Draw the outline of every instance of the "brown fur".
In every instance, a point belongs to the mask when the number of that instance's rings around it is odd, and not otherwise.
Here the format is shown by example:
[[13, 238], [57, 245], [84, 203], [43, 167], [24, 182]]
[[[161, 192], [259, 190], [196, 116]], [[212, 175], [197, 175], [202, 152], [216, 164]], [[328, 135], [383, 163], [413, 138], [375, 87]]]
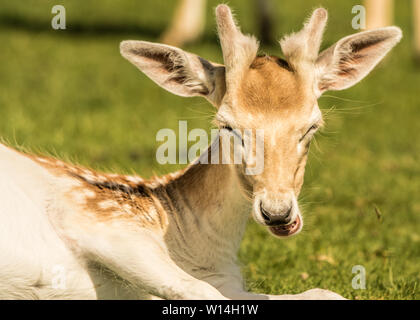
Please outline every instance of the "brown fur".
[[[165, 229], [167, 225], [167, 220], [165, 212], [159, 204], [159, 201], [154, 193], [153, 188], [149, 186], [154, 180], [148, 181], [144, 181], [140, 177], [132, 176], [99, 173], [89, 169], [74, 165], [69, 164], [56, 159], [51, 158], [30, 156], [32, 159], [58, 177], [66, 176], [77, 181], [78, 183], [70, 187], [65, 196], [69, 198], [72, 202], [77, 203], [89, 214], [85, 215], [95, 217], [97, 221], [110, 221], [114, 219], [131, 221], [143, 227]], [[161, 181], [167, 181], [170, 177], [162, 177]]]
[[287, 63], [281, 62], [284, 61], [276, 57], [266, 56], [255, 58], [252, 64], [245, 74], [239, 93], [240, 100], [239, 106], [251, 113], [260, 114], [266, 114], [272, 112], [279, 113], [292, 108], [296, 108], [302, 105], [304, 94], [304, 89], [295, 73], [291, 70]]

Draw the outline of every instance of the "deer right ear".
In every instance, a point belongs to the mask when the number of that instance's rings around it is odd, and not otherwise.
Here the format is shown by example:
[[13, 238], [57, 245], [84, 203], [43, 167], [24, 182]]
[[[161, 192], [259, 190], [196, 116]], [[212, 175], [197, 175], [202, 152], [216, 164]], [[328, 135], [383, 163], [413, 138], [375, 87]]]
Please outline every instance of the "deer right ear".
[[401, 30], [397, 27], [387, 27], [359, 33], [343, 38], [334, 45], [321, 53], [316, 62], [318, 73], [318, 87], [319, 95], [328, 90], [342, 90], [352, 86], [364, 78], [385, 56], [400, 40], [402, 36]]
[[209, 100], [212, 104], [218, 107], [226, 91], [225, 76], [225, 70], [224, 66], [215, 64], [195, 55], [171, 46], [141, 41], [123, 41], [120, 45], [120, 51], [123, 57], [127, 59], [156, 83], [168, 91], [177, 95], [186, 97], [197, 96], [202, 96]]

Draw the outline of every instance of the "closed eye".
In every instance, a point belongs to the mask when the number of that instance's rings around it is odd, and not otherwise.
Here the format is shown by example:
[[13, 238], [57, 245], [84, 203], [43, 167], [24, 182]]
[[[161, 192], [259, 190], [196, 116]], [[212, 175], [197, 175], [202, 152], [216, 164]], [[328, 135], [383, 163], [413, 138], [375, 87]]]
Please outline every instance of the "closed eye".
[[240, 131], [241, 130], [235, 129], [234, 129], [229, 125], [223, 125], [221, 128], [226, 130], [232, 133], [240, 139], [242, 143], [243, 146], [244, 144]]
[[223, 125], [222, 128], [223, 129], [230, 131], [230, 132], [234, 130], [233, 129], [231, 126], [227, 125]]
[[311, 133], [315, 132], [319, 127], [319, 125], [317, 124], [313, 124], [300, 139], [299, 142], [300, 142]]

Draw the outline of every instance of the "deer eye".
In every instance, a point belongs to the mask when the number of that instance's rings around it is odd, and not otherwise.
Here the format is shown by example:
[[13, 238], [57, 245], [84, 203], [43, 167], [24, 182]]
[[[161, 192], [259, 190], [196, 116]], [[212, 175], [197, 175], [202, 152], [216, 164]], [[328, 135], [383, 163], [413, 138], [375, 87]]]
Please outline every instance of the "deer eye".
[[222, 129], [229, 130], [227, 131], [231, 132], [233, 131], [232, 127], [228, 125], [224, 125], [223, 127], [222, 125]]
[[320, 127], [316, 124], [313, 124], [300, 139], [299, 142], [300, 142], [311, 133], [317, 130]]
[[240, 130], [235, 129], [235, 130], [229, 125], [224, 125], [220, 128], [223, 129], [224, 129], [228, 131], [236, 136], [240, 139], [242, 146], [244, 146], [244, 142], [240, 132]]
[[318, 129], [318, 125], [317, 124], [313, 124], [309, 129], [308, 132], [312, 130], [317, 130]]

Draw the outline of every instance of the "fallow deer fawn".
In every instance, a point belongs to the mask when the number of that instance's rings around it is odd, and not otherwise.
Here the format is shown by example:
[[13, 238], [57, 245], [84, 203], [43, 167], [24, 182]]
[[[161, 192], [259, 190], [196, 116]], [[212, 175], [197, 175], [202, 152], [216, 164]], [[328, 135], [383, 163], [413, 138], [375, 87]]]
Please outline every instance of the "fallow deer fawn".
[[[259, 175], [244, 175], [247, 164], [204, 164], [196, 160], [184, 170], [155, 179], [145, 181], [139, 177], [98, 173], [53, 159], [24, 154], [0, 144], [0, 298], [45, 299], [59, 298], [94, 299], [134, 298], [199, 299], [342, 299], [340, 295], [327, 290], [313, 289], [297, 295], [270, 295], [249, 293], [244, 290], [236, 255], [250, 211], [256, 221], [279, 238], [299, 233], [304, 223], [297, 201], [302, 184], [310, 140], [323, 121], [317, 100], [324, 91], [346, 89], [362, 79], [402, 37], [399, 27], [388, 27], [347, 36], [318, 55], [327, 16], [326, 9], [316, 9], [301, 31], [284, 38], [280, 43], [285, 59], [269, 56], [257, 56], [258, 41], [240, 32], [227, 5], [220, 5], [215, 9], [224, 65], [219, 65], [171, 46], [139, 41], [122, 41], [120, 53], [160, 86], [175, 94], [183, 96], [203, 96], [217, 108], [216, 124], [229, 129], [262, 128], [264, 132], [264, 171]], [[66, 277], [61, 284], [53, 285], [57, 265]], [[212, 152], [210, 146], [204, 157]]]

